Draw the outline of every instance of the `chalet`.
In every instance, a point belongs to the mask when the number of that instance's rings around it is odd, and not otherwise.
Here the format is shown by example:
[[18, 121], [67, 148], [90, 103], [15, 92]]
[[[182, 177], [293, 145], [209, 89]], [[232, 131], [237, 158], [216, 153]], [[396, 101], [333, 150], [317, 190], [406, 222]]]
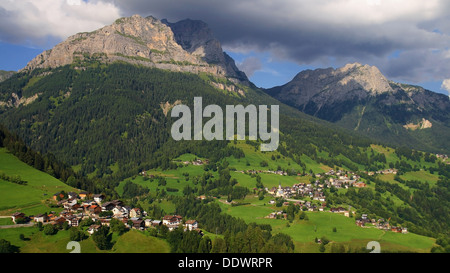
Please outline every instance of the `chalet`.
[[109, 211], [113, 210], [116, 206], [113, 202], [104, 202], [106, 203], [102, 204], [102, 211]]
[[181, 223], [182, 219], [182, 217], [178, 215], [165, 215], [163, 219], [163, 225], [179, 225]]
[[66, 204], [67, 204], [68, 200], [69, 199], [64, 199], [57, 202], [58, 207], [59, 206], [62, 206]]
[[152, 221], [154, 220], [148, 219], [144, 220], [145, 223], [145, 227], [146, 227], [149, 228], [147, 227], [152, 227]]
[[94, 201], [98, 203], [96, 204], [101, 204], [104, 199], [105, 199], [105, 195], [101, 194], [95, 194], [94, 197]]
[[195, 220], [189, 220], [185, 222], [185, 226], [189, 231], [196, 230], [198, 227], [198, 222]]
[[73, 227], [78, 227], [81, 221], [81, 219], [73, 215], [66, 218], [66, 219], [69, 225]]
[[47, 215], [49, 216], [48, 217], [49, 221], [53, 221], [59, 216], [54, 215], [56, 214], [51, 213]]
[[366, 187], [366, 184], [362, 182], [360, 182], [353, 184], [355, 186], [353, 187], [362, 188]]
[[67, 194], [69, 199], [77, 199], [78, 197], [77, 193], [73, 192], [68, 192], [68, 194]]
[[73, 213], [69, 211], [65, 210], [63, 211], [58, 215], [61, 217], [67, 218], [68, 217], [73, 215]]
[[67, 209], [69, 211], [74, 212], [79, 211], [77, 210], [81, 208], [81, 205], [79, 204], [75, 204], [73, 205], [67, 206], [66, 210]]
[[112, 211], [114, 215], [114, 217], [121, 218], [128, 217], [129, 213], [129, 210], [125, 207], [120, 206], [116, 206], [116, 207], [112, 209]]
[[101, 207], [100, 207], [97, 205], [90, 205], [88, 211], [89, 215], [98, 214], [102, 211]]
[[85, 200], [88, 196], [88, 192], [83, 191], [82, 193], [81, 191], [79, 195], [80, 199]]
[[153, 227], [161, 226], [162, 225], [162, 221], [158, 220], [153, 220], [151, 223]]
[[123, 202], [119, 200], [114, 200], [110, 202], [112, 203], [116, 206], [123, 206]]
[[54, 219], [53, 222], [54, 225], [62, 225], [65, 221], [66, 223], [66, 218], [62, 217], [58, 217]]
[[277, 188], [276, 187], [272, 187], [272, 188], [268, 190], [268, 193], [272, 195], [276, 194], [277, 190]]
[[73, 206], [77, 204], [77, 199], [75, 198], [72, 198], [68, 199], [63, 201], [65, 202], [62, 202], [62, 206], [63, 205], [65, 209], [69, 209]]
[[65, 196], [63, 193], [59, 192], [57, 194], [56, 192], [53, 196], [53, 199], [57, 201], [58, 200], [60, 200], [64, 198]]
[[16, 222], [16, 220], [19, 219], [25, 219], [25, 214], [20, 212], [17, 212], [12, 215], [12, 220], [15, 224]]
[[272, 219], [276, 219], [277, 215], [277, 213], [275, 212], [273, 212], [269, 214], [266, 218]]
[[137, 229], [143, 229], [145, 226], [145, 221], [139, 218], [131, 218], [132, 224], [132, 228]]
[[102, 226], [110, 226], [110, 223], [111, 219], [99, 219]]
[[34, 221], [37, 223], [39, 222], [43, 223], [47, 222], [49, 218], [48, 218], [47, 214], [39, 214], [34, 217]]
[[100, 225], [91, 225], [87, 231], [90, 235], [91, 235], [97, 231], [98, 231], [98, 230], [100, 227]]
[[140, 209], [138, 208], [134, 208], [129, 212], [130, 216], [130, 217], [134, 218], [135, 217], [140, 217], [142, 214]]

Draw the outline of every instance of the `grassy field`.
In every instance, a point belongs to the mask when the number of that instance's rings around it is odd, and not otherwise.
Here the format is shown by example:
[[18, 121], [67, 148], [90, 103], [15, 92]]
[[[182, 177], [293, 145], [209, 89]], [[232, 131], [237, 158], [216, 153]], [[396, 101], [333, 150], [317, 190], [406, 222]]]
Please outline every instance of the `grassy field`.
[[[276, 170], [279, 166], [283, 169], [292, 169], [300, 171], [302, 170], [302, 167], [292, 160], [292, 159], [285, 157], [276, 151], [270, 152], [262, 152], [257, 148], [251, 145], [245, 143], [245, 141], [237, 141], [236, 144], [232, 143], [228, 144], [231, 146], [242, 149], [245, 154], [245, 158], [236, 159], [232, 156], [225, 159], [230, 163], [230, 167], [234, 167], [237, 170]], [[321, 164], [319, 164], [308, 157], [304, 155], [300, 158], [307, 166], [306, 170], [308, 171], [311, 169], [316, 173], [327, 171], [330, 169], [329, 167]], [[260, 162], [265, 161], [268, 163], [268, 167], [261, 167]]]
[[52, 198], [53, 194], [60, 191], [77, 191], [57, 179], [43, 172], [37, 170], [27, 165], [11, 154], [4, 148], [0, 148], [0, 172], [1, 172], [9, 176], [19, 175], [23, 181], [27, 181], [27, 185], [20, 185], [5, 181], [0, 180], [0, 215], [10, 215], [16, 211], [21, 211], [28, 215], [32, 214], [41, 213], [49, 211], [49, 207], [46, 205], [45, 200]]
[[[363, 228], [356, 226], [354, 218], [349, 218], [342, 215], [325, 212], [307, 212], [309, 221], [296, 219], [291, 223], [285, 220], [264, 218], [272, 212], [283, 210], [283, 207], [276, 207], [267, 203], [274, 198], [267, 194], [263, 200], [259, 200], [255, 194], [251, 193], [243, 200], [236, 200], [247, 204], [233, 207], [222, 200], [217, 201], [224, 213], [243, 219], [248, 223], [255, 222], [259, 224], [271, 224], [273, 234], [280, 232], [288, 234], [293, 238], [296, 248], [295, 252], [319, 252], [319, 245], [314, 242], [315, 238], [327, 237], [333, 243], [342, 244], [353, 249], [365, 248], [369, 241], [378, 241], [386, 251], [429, 252], [435, 243], [434, 239], [410, 233], [402, 234], [379, 230], [373, 227]], [[232, 157], [225, 158], [229, 163], [230, 168], [237, 171], [231, 171], [231, 176], [237, 180], [239, 186], [243, 186], [253, 190], [256, 185], [256, 178], [238, 171], [245, 170], [275, 170], [279, 167], [284, 169], [289, 168], [301, 170], [300, 166], [288, 158], [284, 157], [277, 152], [261, 153], [254, 147], [244, 142], [237, 142], [237, 144], [232, 144], [242, 149], [246, 156], [239, 159]], [[149, 170], [149, 174], [164, 176], [167, 181], [167, 187], [177, 188], [181, 191], [174, 194], [181, 194], [182, 189], [187, 185], [194, 186], [191, 178], [204, 172], [202, 166], [188, 165], [176, 170], [163, 171], [159, 170]], [[310, 176], [284, 176], [266, 173], [260, 173], [261, 179], [265, 187], [291, 186], [297, 183], [310, 183]], [[406, 180], [419, 180], [433, 185], [438, 181], [438, 176], [425, 171], [403, 173], [401, 177]], [[376, 152], [385, 153], [388, 163], [399, 160], [392, 149], [374, 145], [370, 147]], [[307, 157], [301, 160], [307, 164], [307, 170], [311, 169], [315, 172], [329, 171], [329, 167], [318, 164]], [[139, 176], [130, 181], [146, 187], [156, 192], [157, 182], [145, 181]], [[398, 184], [405, 189], [413, 190], [394, 180], [394, 174], [378, 176], [382, 180]], [[387, 191], [382, 196], [391, 198], [399, 207], [405, 203]], [[194, 160], [196, 155], [188, 154], [177, 157], [178, 162]], [[168, 202], [160, 205], [167, 208], [166, 212], [175, 209]], [[269, 165], [261, 168], [260, 161], [266, 161]], [[186, 181], [183, 173], [189, 173], [191, 179]], [[369, 187], [373, 189], [375, 185], [371, 183]], [[329, 244], [326, 251], [331, 249]], [[430, 163], [422, 163], [426, 166]]]
[[[233, 216], [242, 218], [247, 223], [270, 224], [273, 230], [273, 234], [280, 232], [290, 235], [293, 239], [296, 246], [296, 252], [318, 252], [319, 245], [314, 242], [315, 238], [320, 238], [324, 236], [333, 242], [340, 243], [353, 248], [363, 248], [371, 241], [378, 241], [386, 250], [393, 251], [428, 252], [434, 245], [435, 240], [430, 238], [410, 233], [406, 234], [402, 234], [379, 230], [375, 228], [363, 228], [356, 226], [354, 218], [350, 218], [342, 215], [328, 212], [305, 212], [308, 216], [309, 220], [300, 220], [297, 218], [291, 223], [283, 219], [269, 219], [264, 217], [275, 211], [279, 211], [283, 209], [267, 204], [270, 197], [260, 200], [254, 197], [248, 197], [245, 201], [251, 203], [247, 205], [237, 206], [232, 206], [219, 201], [219, 204], [224, 212]], [[335, 227], [337, 232], [332, 231]]]
[[[73, 249], [67, 249], [67, 244], [70, 242], [69, 231], [60, 230], [56, 235], [46, 235], [35, 227], [27, 227], [29, 228], [0, 229], [0, 238], [7, 240], [13, 245], [19, 247], [21, 253], [70, 253]], [[162, 239], [149, 236], [143, 232], [135, 230], [132, 230], [120, 236], [113, 234], [112, 240], [114, 244], [111, 250], [100, 250], [96, 247], [94, 242], [90, 237], [80, 242], [81, 253], [170, 253], [170, 247], [166, 241]], [[24, 235], [26, 241], [20, 240], [20, 234]]]

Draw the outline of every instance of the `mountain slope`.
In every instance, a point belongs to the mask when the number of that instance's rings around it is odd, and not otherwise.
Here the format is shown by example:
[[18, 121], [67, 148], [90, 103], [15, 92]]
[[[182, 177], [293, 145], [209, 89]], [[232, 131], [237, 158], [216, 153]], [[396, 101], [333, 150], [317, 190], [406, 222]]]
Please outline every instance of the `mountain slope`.
[[448, 96], [432, 92], [421, 87], [396, 83], [386, 79], [376, 67], [356, 63], [347, 65], [338, 69], [327, 69], [307, 70], [300, 73], [290, 82], [284, 85], [265, 90], [271, 96], [308, 114], [337, 124], [347, 129], [359, 132], [392, 145], [406, 145], [411, 148], [433, 152], [450, 153], [448, 145], [450, 133], [450, 102]]
[[0, 70], [0, 82], [5, 80], [9, 78], [17, 72], [13, 71], [8, 71]]
[[[118, 19], [112, 24], [92, 32], [86, 33], [79, 33], [70, 37], [65, 41], [39, 55], [31, 61], [27, 65], [22, 71], [31, 70], [38, 68], [53, 68], [71, 64], [78, 64], [77, 68], [82, 69], [82, 61], [95, 59], [105, 63], [111, 63], [115, 61], [123, 61], [129, 63], [175, 71], [197, 73], [208, 73], [221, 78], [227, 78], [236, 83], [250, 84], [244, 73], [239, 71], [232, 60], [223, 53], [220, 43], [213, 35], [211, 31], [205, 23], [200, 21], [185, 20], [172, 24], [165, 21], [163, 22], [151, 16], [144, 18], [138, 15]], [[196, 35], [180, 35], [180, 33], [189, 34], [189, 33]]]

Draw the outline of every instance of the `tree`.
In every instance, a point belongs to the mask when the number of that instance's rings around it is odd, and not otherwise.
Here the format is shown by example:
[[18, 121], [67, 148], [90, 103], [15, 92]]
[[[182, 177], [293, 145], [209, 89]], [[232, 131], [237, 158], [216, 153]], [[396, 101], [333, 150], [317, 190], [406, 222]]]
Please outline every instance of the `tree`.
[[88, 227], [94, 224], [94, 222], [92, 218], [86, 218], [88, 219], [83, 219], [80, 223], [80, 227]]
[[63, 230], [68, 230], [70, 227], [68, 222], [64, 222], [62, 225]]
[[84, 232], [83, 232], [76, 227], [71, 227], [69, 231], [70, 236], [70, 240], [73, 241], [82, 241], [85, 237], [85, 236]]
[[113, 218], [110, 222], [110, 228], [112, 232], [116, 232], [120, 235], [124, 234], [127, 230], [126, 226], [125, 225], [122, 221], [119, 221], [118, 219]]
[[51, 224], [47, 224], [46, 226], [45, 224], [43, 231], [45, 235], [55, 235], [58, 231], [58, 230], [55, 226]]
[[258, 195], [258, 199], [261, 200], [265, 199], [264, 198], [264, 191], [260, 190], [262, 191], [259, 191]]
[[200, 253], [210, 253], [212, 248], [212, 244], [211, 239], [207, 236], [206, 236], [202, 238], [200, 242], [199, 247], [197, 252]]
[[212, 246], [211, 253], [225, 253], [227, 252], [227, 248], [226, 243], [224, 239], [220, 237], [216, 237], [212, 243]]
[[322, 253], [325, 252], [326, 248], [325, 250], [325, 244], [322, 242], [319, 247], [319, 251]]
[[101, 226], [92, 236], [92, 238], [96, 245], [100, 250], [104, 250], [111, 249], [112, 247], [111, 240], [112, 242], [112, 234], [109, 233], [110, 229], [109, 227], [105, 226]]
[[10, 242], [4, 239], [0, 239], [0, 253], [14, 253], [18, 252], [18, 248], [12, 245], [11, 244]]

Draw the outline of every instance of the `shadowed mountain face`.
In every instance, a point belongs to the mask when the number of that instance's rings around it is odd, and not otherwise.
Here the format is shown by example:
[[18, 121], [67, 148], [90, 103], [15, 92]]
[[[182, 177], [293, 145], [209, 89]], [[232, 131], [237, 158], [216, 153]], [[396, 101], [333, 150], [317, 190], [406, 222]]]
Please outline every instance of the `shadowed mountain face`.
[[70, 37], [65, 41], [57, 45], [52, 49], [44, 52], [28, 63], [24, 70], [32, 70], [38, 68], [54, 68], [82, 61], [94, 59], [107, 63], [119, 61], [178, 72], [207, 73], [222, 78], [228, 79], [235, 83], [250, 84], [244, 73], [238, 70], [233, 60], [224, 53], [220, 43], [213, 35], [207, 24], [201, 21], [185, 20], [173, 24], [164, 20], [163, 22], [150, 16], [145, 18], [138, 15], [126, 18], [120, 18], [110, 25], [89, 33], [79, 33]]
[[267, 89], [266, 92], [275, 98], [300, 110], [310, 115], [339, 124], [349, 130], [355, 130], [379, 140], [398, 145], [406, 145], [413, 148], [436, 152], [447, 151], [450, 132], [450, 102], [448, 96], [432, 92], [421, 87], [396, 83], [388, 80], [376, 67], [355, 63], [336, 69], [329, 68], [327, 69], [307, 70], [300, 73], [290, 82], [282, 86]]

